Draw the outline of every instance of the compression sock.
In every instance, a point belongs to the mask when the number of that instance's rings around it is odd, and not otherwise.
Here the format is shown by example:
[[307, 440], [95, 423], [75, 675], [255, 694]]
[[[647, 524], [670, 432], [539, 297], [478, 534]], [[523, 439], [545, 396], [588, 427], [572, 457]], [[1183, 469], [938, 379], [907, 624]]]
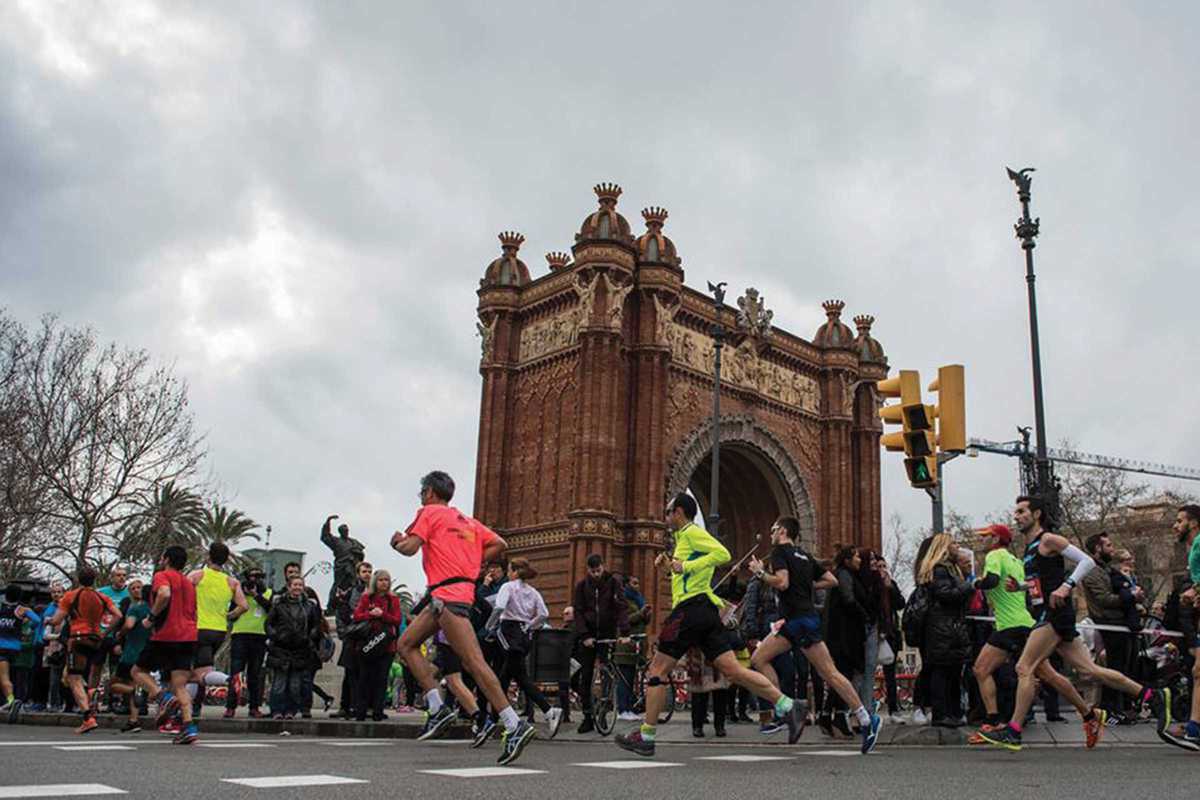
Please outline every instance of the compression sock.
[[642, 724], [640, 728], [640, 732], [642, 740], [648, 742], [652, 742], [655, 740], [656, 732], [656, 727], [644, 724]]
[[1090, 708], [1087, 713], [1082, 717], [1083, 721], [1091, 721], [1095, 719], [1095, 708]]
[[1021, 724], [1014, 722], [1010, 722], [1008, 727], [1018, 734], [1022, 734], [1022, 728]]
[[428, 712], [432, 715], [437, 713], [443, 705], [442, 696], [438, 688], [430, 689], [426, 694], [426, 699], [428, 708]]
[[794, 702], [791, 698], [785, 695], [781, 695], [774, 704], [776, 715], [781, 717], [791, 712]]
[[516, 711], [510, 705], [499, 713], [500, 722], [504, 725], [506, 731], [510, 732], [516, 729], [520, 723], [520, 719]]
[[865, 726], [870, 725], [870, 716], [863, 705], [861, 705], [853, 712], [860, 725]]

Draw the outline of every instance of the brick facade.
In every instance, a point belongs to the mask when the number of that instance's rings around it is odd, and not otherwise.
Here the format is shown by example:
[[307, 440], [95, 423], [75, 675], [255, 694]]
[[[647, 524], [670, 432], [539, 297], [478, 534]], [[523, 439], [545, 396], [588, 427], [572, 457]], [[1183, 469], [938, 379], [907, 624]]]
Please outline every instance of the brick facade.
[[[503, 253], [487, 269], [478, 292], [482, 387], [474, 514], [505, 535], [512, 553], [529, 557], [540, 573], [537, 583], [557, 620], [590, 552], [602, 553], [613, 571], [640, 575], [644, 587], [658, 587], [657, 608], [669, 606], [666, 578], [654, 572], [653, 560], [664, 546], [663, 508], [670, 494], [689, 488], [707, 511], [711, 468], [713, 327], [718, 317], [711, 298], [687, 286], [673, 242], [661, 233], [668, 212], [658, 207], [644, 210], [647, 232], [635, 239], [616, 207], [621, 188], [605, 183], [596, 187], [600, 208], [585, 219], [571, 253], [548, 253], [549, 272], [533, 280], [518, 254], [520, 234], [501, 234]], [[857, 336], [841, 320], [842, 302], [826, 302], [827, 320], [810, 342], [774, 326], [756, 291], [750, 290], [720, 310], [720, 321], [730, 333], [722, 357], [720, 509], [723, 535], [737, 559], [780, 513], [799, 516], [807, 545], [824, 554], [835, 542], [880, 546], [881, 529], [878, 401], [873, 382], [886, 376], [886, 357], [870, 333], [872, 317], [856, 317]]]

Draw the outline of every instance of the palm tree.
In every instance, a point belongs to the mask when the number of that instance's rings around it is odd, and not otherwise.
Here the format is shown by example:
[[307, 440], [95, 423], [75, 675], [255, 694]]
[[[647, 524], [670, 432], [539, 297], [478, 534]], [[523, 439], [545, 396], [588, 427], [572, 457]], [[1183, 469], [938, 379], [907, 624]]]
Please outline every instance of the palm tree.
[[410, 616], [415, 604], [415, 599], [412, 593], [409, 589], [406, 584], [399, 584], [393, 589], [393, 594], [399, 598], [402, 614], [406, 617]]
[[[207, 556], [208, 549], [211, 544], [220, 541], [233, 548], [235, 544], [245, 539], [259, 541], [259, 536], [253, 531], [259, 528], [259, 524], [239, 510], [231, 509], [224, 505], [214, 502], [210, 507], [202, 508], [201, 519], [195, 529], [195, 538], [193, 547], [189, 548], [189, 561], [198, 564], [203, 563]], [[241, 569], [241, 556], [233, 556], [234, 566]]]
[[134, 563], [153, 563], [167, 546], [178, 543], [189, 549], [195, 546], [197, 528], [204, 519], [204, 509], [200, 497], [186, 487], [178, 486], [173, 480], [156, 487], [141, 513], [124, 524], [120, 532], [117, 559]]

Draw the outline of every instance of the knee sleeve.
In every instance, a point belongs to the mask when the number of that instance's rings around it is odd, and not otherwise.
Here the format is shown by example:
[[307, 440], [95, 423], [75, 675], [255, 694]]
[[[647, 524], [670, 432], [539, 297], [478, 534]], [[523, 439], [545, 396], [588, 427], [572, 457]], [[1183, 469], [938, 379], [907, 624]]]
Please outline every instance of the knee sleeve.
[[647, 678], [645, 682], [647, 687], [653, 686], [657, 686], [664, 685], [664, 681], [658, 676], [652, 676]]

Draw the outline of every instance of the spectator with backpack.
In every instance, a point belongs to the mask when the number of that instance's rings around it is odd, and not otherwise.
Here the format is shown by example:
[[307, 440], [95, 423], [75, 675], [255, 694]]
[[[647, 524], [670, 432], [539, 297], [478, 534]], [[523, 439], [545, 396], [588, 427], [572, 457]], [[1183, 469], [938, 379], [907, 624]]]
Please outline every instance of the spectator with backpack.
[[40, 624], [40, 618], [31, 608], [21, 604], [23, 592], [19, 585], [11, 583], [5, 589], [4, 599], [0, 604], [0, 694], [4, 702], [0, 708], [0, 712], [13, 712], [17, 707], [17, 698], [15, 694], [12, 671], [13, 665], [19, 660], [24, 640], [24, 631], [28, 626]]

